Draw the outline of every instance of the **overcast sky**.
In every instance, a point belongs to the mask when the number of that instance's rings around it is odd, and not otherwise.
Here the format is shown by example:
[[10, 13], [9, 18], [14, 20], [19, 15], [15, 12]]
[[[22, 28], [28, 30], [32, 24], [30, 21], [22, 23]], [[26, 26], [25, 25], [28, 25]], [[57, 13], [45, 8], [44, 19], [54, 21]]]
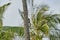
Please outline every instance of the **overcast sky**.
[[[12, 1], [6, 0], [0, 0], [0, 6], [1, 6], [6, 3], [11, 2], [11, 4], [7, 9], [5, 12], [4, 16], [5, 18], [4, 17], [3, 22], [4, 26], [21, 26], [22, 24], [22, 19], [19, 14], [18, 9], [19, 7], [21, 10], [22, 11], [23, 10], [22, 5], [22, 1], [20, 0], [19, 1], [15, 0], [10, 0]], [[37, 0], [39, 1], [35, 0], [35, 2], [34, 0], [35, 4], [39, 5], [37, 4], [45, 4], [49, 5], [50, 9], [50, 10], [54, 10], [54, 12], [59, 13], [60, 13], [60, 8], [59, 10], [60, 6], [60, 0]]]

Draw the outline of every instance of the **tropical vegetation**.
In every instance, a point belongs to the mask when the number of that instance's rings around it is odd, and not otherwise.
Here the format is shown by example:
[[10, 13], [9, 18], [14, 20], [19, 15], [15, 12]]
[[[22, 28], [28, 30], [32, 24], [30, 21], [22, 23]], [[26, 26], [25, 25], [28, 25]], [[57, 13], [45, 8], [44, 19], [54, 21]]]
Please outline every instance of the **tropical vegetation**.
[[56, 27], [57, 23], [60, 23], [60, 17], [59, 19], [60, 14], [47, 14], [44, 12], [48, 11], [48, 6], [44, 5], [46, 6], [41, 6], [43, 7], [39, 10], [38, 11], [38, 12], [32, 15], [32, 20], [31, 18], [32, 22], [32, 29], [34, 30], [31, 31], [32, 37], [31, 35], [32, 39], [33, 40], [40, 40], [41, 39], [42, 40], [43, 37], [49, 37], [53, 34], [50, 33], [53, 27], [55, 31], [57, 29], [58, 30]]
[[[3, 21], [2, 21], [2, 18], [5, 18], [3, 17], [3, 14], [6, 9], [10, 5], [10, 3], [5, 4], [3, 6], [0, 7], [0, 40], [13, 40], [14, 37], [14, 33], [17, 33], [18, 35], [21, 36], [21, 37], [24, 36], [25, 37], [25, 40], [42, 40], [42, 38], [47, 37], [50, 38], [50, 40], [60, 40], [59, 38], [60, 38], [60, 34], [59, 33], [60, 33], [60, 30], [57, 27], [56, 25], [60, 23], [60, 14], [52, 14], [50, 13], [50, 14], [47, 11], [49, 11], [49, 6], [46, 5], [39, 5], [40, 6], [34, 7], [33, 0], [32, 0], [32, 10], [34, 11], [32, 12], [31, 18], [30, 18], [30, 23], [31, 23], [31, 25], [29, 25], [27, 21], [28, 21], [28, 10], [27, 10], [27, 4], [26, 4], [26, 1], [23, 0], [23, 9], [24, 9], [24, 12], [22, 12], [19, 10], [19, 12], [23, 20], [24, 20], [24, 23], [25, 25], [24, 25], [25, 27], [10, 27], [10, 26], [5, 26], [5, 27], [3, 27]], [[25, 2], [25, 3], [24, 3]], [[25, 4], [25, 5], [24, 4]], [[26, 9], [25, 9], [26, 8]], [[46, 12], [47, 12], [47, 13]], [[28, 34], [28, 35], [27, 35]], [[30, 34], [30, 35], [29, 35]], [[25, 36], [26, 36], [26, 37]]]

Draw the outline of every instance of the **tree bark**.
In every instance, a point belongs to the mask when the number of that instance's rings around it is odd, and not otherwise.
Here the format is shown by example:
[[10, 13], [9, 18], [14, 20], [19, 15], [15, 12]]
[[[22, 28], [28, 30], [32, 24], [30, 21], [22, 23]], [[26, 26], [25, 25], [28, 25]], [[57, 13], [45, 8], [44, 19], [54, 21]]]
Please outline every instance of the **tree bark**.
[[28, 19], [28, 12], [27, 5], [27, 1], [26, 0], [22, 0], [24, 13], [24, 30], [25, 36], [25, 40], [30, 40], [29, 28]]

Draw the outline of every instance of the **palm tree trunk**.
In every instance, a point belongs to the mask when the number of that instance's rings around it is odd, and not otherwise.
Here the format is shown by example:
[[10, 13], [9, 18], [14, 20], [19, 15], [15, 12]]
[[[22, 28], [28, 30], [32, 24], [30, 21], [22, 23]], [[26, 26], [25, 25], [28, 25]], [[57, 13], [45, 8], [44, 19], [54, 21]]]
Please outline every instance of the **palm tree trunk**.
[[29, 28], [28, 21], [28, 14], [27, 3], [26, 4], [27, 1], [26, 0], [22, 0], [24, 13], [24, 30], [25, 36], [25, 40], [30, 40]]

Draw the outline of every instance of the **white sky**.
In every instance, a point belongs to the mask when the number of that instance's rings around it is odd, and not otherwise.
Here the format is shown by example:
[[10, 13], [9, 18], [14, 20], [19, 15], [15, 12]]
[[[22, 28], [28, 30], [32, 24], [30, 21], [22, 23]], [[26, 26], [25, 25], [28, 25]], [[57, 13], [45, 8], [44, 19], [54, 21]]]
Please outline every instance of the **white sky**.
[[[20, 26], [24, 23], [22, 23], [22, 19], [19, 14], [18, 9], [19, 7], [22, 11], [22, 1], [20, 0], [19, 1], [15, 0], [10, 1], [8, 0], [0, 0], [0, 6], [8, 2], [11, 2], [11, 4], [5, 12], [4, 16], [5, 18], [3, 20], [3, 25], [6, 26]], [[60, 8], [59, 10], [60, 6], [60, 0], [37, 0], [39, 1], [35, 0], [35, 2], [34, 0], [35, 4], [39, 5], [37, 4], [46, 4], [50, 6], [50, 9], [55, 11], [56, 12], [60, 13]]]

